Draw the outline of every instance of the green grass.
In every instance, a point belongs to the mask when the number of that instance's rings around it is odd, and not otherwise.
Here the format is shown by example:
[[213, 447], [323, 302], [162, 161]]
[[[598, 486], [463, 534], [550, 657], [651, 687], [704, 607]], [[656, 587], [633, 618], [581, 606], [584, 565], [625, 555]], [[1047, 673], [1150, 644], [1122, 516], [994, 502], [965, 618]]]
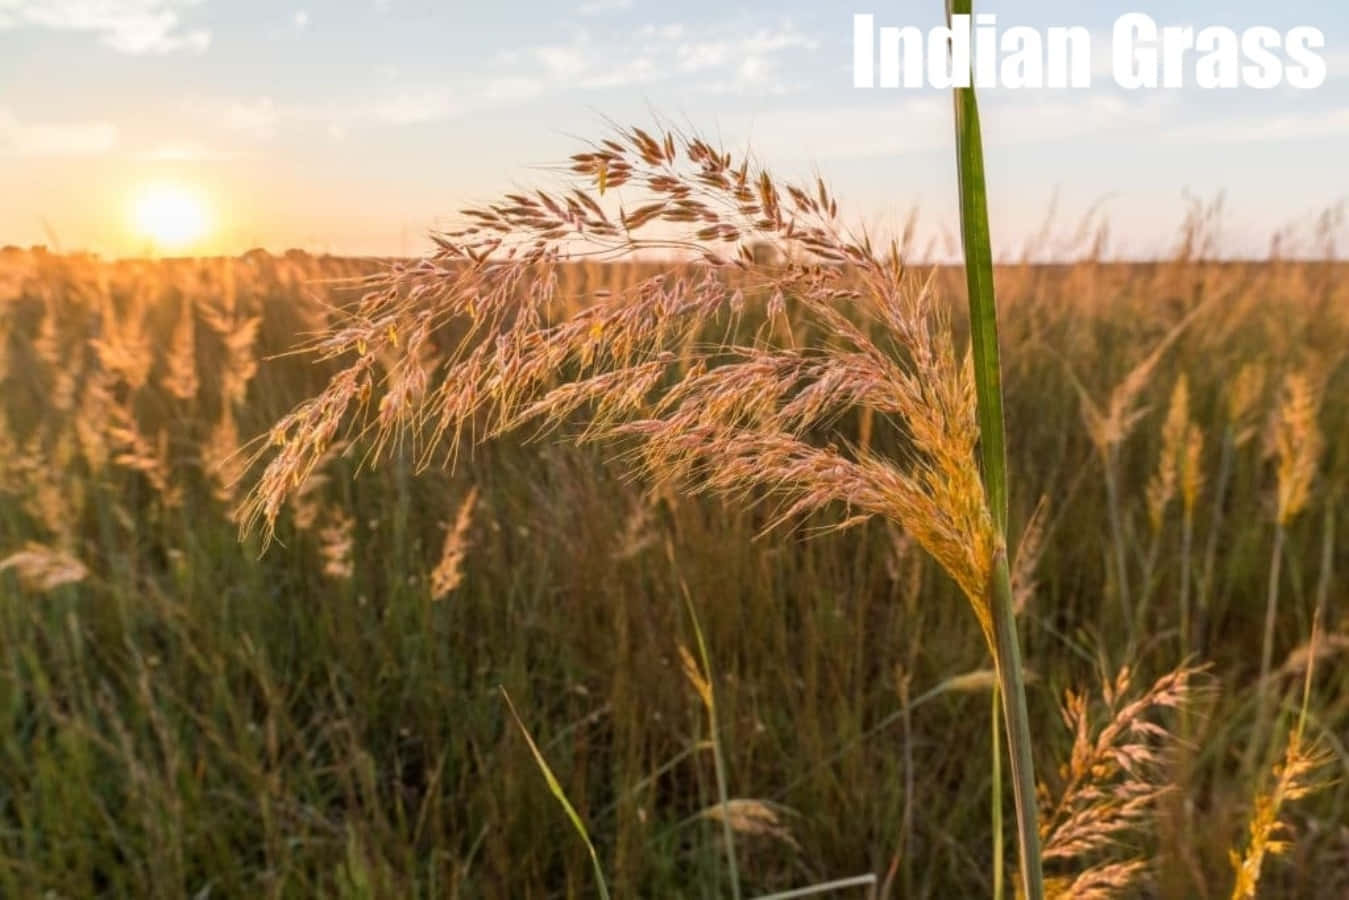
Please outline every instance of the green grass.
[[[987, 190], [979, 112], [974, 87], [954, 89], [960, 215], [970, 321], [970, 344], [976, 392], [982, 479], [998, 543], [988, 595], [993, 624], [995, 665], [999, 680], [996, 696], [1000, 701], [1006, 726], [1016, 815], [1020, 877], [1027, 900], [1043, 900], [1044, 890], [1035, 799], [1035, 768], [1007, 545], [1009, 489], [997, 307], [994, 279], [993, 246], [988, 218]], [[993, 722], [992, 782], [997, 790], [1001, 789], [1001, 764], [997, 721]], [[972, 0], [954, 0], [947, 6], [952, 15], [972, 16]], [[1001, 870], [994, 872], [994, 895], [1002, 894]], [[1001, 812], [1001, 793], [993, 795], [994, 810]], [[1000, 828], [1001, 816], [994, 814], [994, 828]]]

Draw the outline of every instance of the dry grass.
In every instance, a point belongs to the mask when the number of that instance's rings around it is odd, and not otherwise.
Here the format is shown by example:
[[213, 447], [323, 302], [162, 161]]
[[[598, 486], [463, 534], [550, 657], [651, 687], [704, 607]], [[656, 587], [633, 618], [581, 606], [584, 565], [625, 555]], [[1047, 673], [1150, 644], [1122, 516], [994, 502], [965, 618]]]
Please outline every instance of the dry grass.
[[1078, 864], [1079, 872], [1065, 878], [1062, 897], [1105, 898], [1135, 896], [1142, 888], [1150, 870], [1149, 838], [1155, 826], [1159, 801], [1176, 787], [1169, 782], [1168, 759], [1176, 739], [1158, 719], [1169, 711], [1174, 713], [1192, 704], [1202, 670], [1184, 665], [1160, 677], [1147, 689], [1132, 697], [1134, 673], [1126, 666], [1111, 679], [1102, 678], [1100, 712], [1095, 715], [1087, 695], [1069, 690], [1062, 704], [1062, 718], [1073, 736], [1071, 754], [1058, 770], [1058, 787], [1040, 786], [1041, 829], [1046, 865]]
[[[997, 546], [974, 455], [978, 435], [970, 364], [958, 357], [947, 318], [926, 287], [910, 283], [894, 246], [884, 255], [846, 229], [825, 185], [787, 186], [697, 138], [633, 128], [572, 159], [583, 180], [568, 193], [513, 194], [495, 204], [463, 213], [475, 225], [437, 238], [439, 250], [421, 263], [401, 268], [313, 344], [320, 358], [346, 358], [326, 389], [282, 419], [272, 430], [272, 452], [244, 515], [270, 534], [287, 497], [311, 475], [334, 441], [353, 431], [371, 431], [373, 461], [407, 444], [423, 464], [438, 456], [457, 457], [464, 435], [494, 438], [528, 425], [547, 430], [585, 415], [580, 440], [630, 439], [632, 459], [655, 487], [714, 492], [743, 501], [777, 500], [776, 521], [794, 520], [836, 505], [846, 510], [840, 528], [879, 515], [905, 528], [962, 587], [993, 649], [988, 586]], [[620, 258], [655, 249], [697, 251], [703, 266], [684, 273], [661, 272], [620, 290], [563, 298], [572, 311], [556, 318], [563, 254]], [[827, 429], [858, 409], [885, 415], [908, 440], [904, 465], [847, 445]], [[767, 298], [766, 321], [751, 344], [698, 341], [710, 328], [738, 331], [749, 292]], [[632, 181], [655, 199], [630, 211], [605, 212], [604, 193]], [[752, 248], [767, 244], [787, 263], [760, 264]], [[690, 227], [688, 235], [646, 235], [656, 224]], [[794, 309], [790, 328], [779, 334], [789, 297]]]
[[[840, 225], [830, 196], [764, 181], [713, 151], [677, 142], [678, 174], [669, 174], [665, 139], [634, 134], [575, 163], [588, 193], [525, 198], [480, 211], [481, 232], [446, 238], [435, 256], [387, 272], [376, 263], [295, 257], [118, 264], [24, 252], [0, 258], [0, 644], [0, 761], [0, 894], [262, 896], [556, 896], [587, 891], [592, 871], [493, 692], [506, 683], [590, 834], [618, 897], [725, 887], [724, 820], [735, 831], [745, 890], [776, 891], [896, 865], [893, 883], [941, 897], [990, 891], [985, 623], [978, 600], [996, 544], [982, 512], [962, 326], [946, 313], [960, 286], [954, 271], [907, 271]], [[1343, 784], [1305, 794], [1338, 769], [1306, 766], [1314, 742], [1251, 741], [1261, 701], [1272, 721], [1287, 682], [1343, 648], [1344, 539], [1327, 514], [1349, 481], [1339, 436], [1349, 428], [1341, 352], [1349, 343], [1344, 267], [1309, 263], [1109, 265], [1089, 257], [1074, 266], [1002, 268], [1014, 521], [1027, 521], [1014, 564], [1044, 788], [1044, 836], [1054, 884], [1076, 895], [1238, 896], [1257, 871], [1264, 896], [1342, 897], [1348, 845]], [[720, 803], [705, 715], [679, 671], [686, 587], [707, 633], [726, 774], [736, 793]], [[577, 221], [610, 253], [675, 243], [679, 228], [715, 228], [723, 264], [563, 261]], [[1349, 722], [1343, 667], [1318, 668], [1309, 721], [1332, 736]], [[1212, 662], [1189, 729], [1172, 704], [1193, 695], [1193, 671], [1174, 664], [1194, 651]], [[1082, 646], [1129, 663], [1127, 682], [1099, 684]], [[630, 207], [627, 236], [614, 194], [626, 182], [658, 193]], [[1194, 594], [1194, 632], [1172, 653], [1181, 605]], [[277, 547], [235, 541], [246, 521], [271, 528]], [[487, 252], [494, 222], [531, 239]], [[1321, 594], [1331, 623], [1311, 645], [1307, 624]], [[1135, 608], [1101, 601], [1128, 580]], [[580, 450], [511, 431], [581, 438]], [[1065, 739], [1053, 701], [1071, 690]], [[319, 357], [282, 355], [299, 339]], [[771, 529], [791, 520], [814, 540]], [[455, 473], [430, 471], [458, 449]], [[1172, 853], [1192, 868], [1157, 865]]]
[[[1331, 753], [1321, 742], [1308, 738], [1306, 733], [1308, 710], [1315, 667], [1316, 653], [1309, 653], [1305, 663], [1302, 702], [1296, 723], [1288, 736], [1282, 756], [1272, 769], [1272, 783], [1263, 785], [1254, 800], [1247, 826], [1248, 835], [1243, 852], [1232, 851], [1231, 860], [1236, 875], [1231, 900], [1253, 900], [1257, 897], [1266, 859], [1286, 853], [1291, 845], [1286, 838], [1292, 828], [1285, 818], [1285, 806], [1328, 787], [1325, 770], [1333, 760]], [[1310, 646], [1316, 647], [1322, 642], [1318, 617], [1313, 624]]]

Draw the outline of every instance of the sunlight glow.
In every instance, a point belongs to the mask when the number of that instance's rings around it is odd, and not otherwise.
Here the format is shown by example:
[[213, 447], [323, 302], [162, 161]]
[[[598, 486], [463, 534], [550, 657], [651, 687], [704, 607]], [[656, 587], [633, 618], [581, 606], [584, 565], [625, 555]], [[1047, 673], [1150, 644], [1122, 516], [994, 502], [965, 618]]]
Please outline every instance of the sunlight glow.
[[205, 200], [199, 192], [179, 184], [167, 183], [156, 183], [144, 187], [136, 193], [133, 210], [133, 224], [137, 233], [153, 242], [157, 249], [181, 250], [202, 240], [211, 228]]

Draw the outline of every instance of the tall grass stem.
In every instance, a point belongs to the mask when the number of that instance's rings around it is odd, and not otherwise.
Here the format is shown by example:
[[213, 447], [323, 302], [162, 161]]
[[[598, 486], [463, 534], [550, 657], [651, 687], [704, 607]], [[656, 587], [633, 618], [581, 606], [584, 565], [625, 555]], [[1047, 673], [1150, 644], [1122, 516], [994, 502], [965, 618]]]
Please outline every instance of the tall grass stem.
[[1134, 619], [1128, 572], [1127, 556], [1125, 546], [1116, 470], [1117, 456], [1113, 447], [1107, 451], [1104, 464], [1107, 493], [1107, 503], [1114, 551], [1116, 574], [1116, 588], [1124, 621], [1133, 634]]
[[1213, 507], [1204, 553], [1202, 574], [1199, 584], [1198, 607], [1199, 622], [1196, 631], [1200, 645], [1198, 649], [1202, 653], [1207, 642], [1207, 633], [1211, 605], [1214, 595], [1218, 541], [1222, 530], [1225, 498], [1228, 482], [1230, 478], [1235, 447], [1235, 436], [1230, 423], [1224, 430], [1217, 478], [1214, 486]]
[[729, 788], [715, 699], [716, 688], [710, 658], [702, 630], [690, 597], [686, 593], [685, 600], [694, 631], [701, 665], [706, 679], [707, 693], [704, 699], [711, 733], [719, 805], [722, 811], [721, 820], [733, 900], [739, 900], [742, 896], [729, 801]]
[[995, 801], [991, 804], [992, 816], [993, 876], [993, 900], [1005, 900], [1005, 857], [1004, 836], [1001, 729], [1000, 715], [1001, 695], [995, 683], [990, 693], [992, 699], [991, 722], [991, 751], [992, 795]]
[[[974, 88], [955, 88], [954, 102], [962, 234], [971, 324], [971, 340], [979, 421], [982, 477], [997, 540], [1001, 544], [996, 555], [989, 596], [995, 641], [995, 661], [1007, 730], [1018, 826], [1020, 867], [1027, 900], [1044, 900], [1031, 740], [1008, 560], [1005, 546], [1008, 514], [1007, 467], [992, 248], [987, 208], [987, 194], [978, 108]], [[972, 15], [972, 0], [948, 0], [947, 15]]]
[[1269, 571], [1267, 602], [1262, 641], [1259, 679], [1257, 683], [1257, 702], [1255, 724], [1246, 758], [1246, 768], [1249, 772], [1255, 763], [1257, 755], [1265, 740], [1270, 714], [1271, 675], [1274, 634], [1277, 617], [1282, 557], [1286, 531], [1283, 523], [1276, 523], [1275, 536]]

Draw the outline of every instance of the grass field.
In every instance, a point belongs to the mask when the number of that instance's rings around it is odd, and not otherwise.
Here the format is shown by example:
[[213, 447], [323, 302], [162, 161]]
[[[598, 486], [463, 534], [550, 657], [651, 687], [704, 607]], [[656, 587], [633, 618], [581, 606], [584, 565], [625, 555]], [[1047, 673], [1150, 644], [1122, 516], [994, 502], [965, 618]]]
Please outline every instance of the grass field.
[[[960, 589], [905, 533], [878, 517], [842, 531], [838, 504], [772, 530], [778, 508], [636, 482], [616, 449], [518, 433], [464, 451], [453, 469], [419, 469], [409, 446], [356, 475], [371, 437], [357, 436], [284, 501], [270, 548], [233, 513], [255, 476], [239, 449], [322, 388], [340, 364], [282, 353], [337, 323], [378, 263], [302, 256], [117, 263], [8, 250], [0, 258], [0, 889], [4, 897], [591, 897], [593, 867], [501, 700], [503, 685], [594, 840], [614, 897], [728, 897], [724, 819], [731, 819], [739, 883], [747, 896], [870, 873], [877, 896], [986, 897], [993, 891], [989, 657]], [[1349, 896], [1349, 616], [1349, 527], [1341, 513], [1349, 484], [1349, 266], [1315, 261], [1205, 262], [1195, 236], [1173, 260], [1144, 264], [1004, 265], [997, 270], [1022, 640], [1046, 834], [1092, 743], [1104, 735], [1098, 818], [1138, 799], [1112, 841], [1045, 857], [1051, 883], [1108, 859], [1147, 861], [1147, 872], [1100, 896], [1231, 897], [1254, 809], [1266, 809], [1300, 708], [1308, 660], [1316, 657], [1305, 730], [1325, 762], [1276, 810], [1287, 850], [1264, 860], [1261, 897]], [[567, 265], [559, 303], [635, 284], [650, 265]], [[876, 413], [848, 411], [836, 427], [848, 442], [901, 457], [913, 438]], [[740, 329], [801, 331], [795, 307], [749, 291]], [[930, 273], [962, 344], [964, 281], [957, 269]], [[690, 607], [705, 636], [716, 695], [716, 735], [704, 708]], [[1188, 659], [1209, 668], [1192, 675], [1183, 709], [1149, 688]], [[712, 738], [722, 750], [734, 817], [720, 804]]]

